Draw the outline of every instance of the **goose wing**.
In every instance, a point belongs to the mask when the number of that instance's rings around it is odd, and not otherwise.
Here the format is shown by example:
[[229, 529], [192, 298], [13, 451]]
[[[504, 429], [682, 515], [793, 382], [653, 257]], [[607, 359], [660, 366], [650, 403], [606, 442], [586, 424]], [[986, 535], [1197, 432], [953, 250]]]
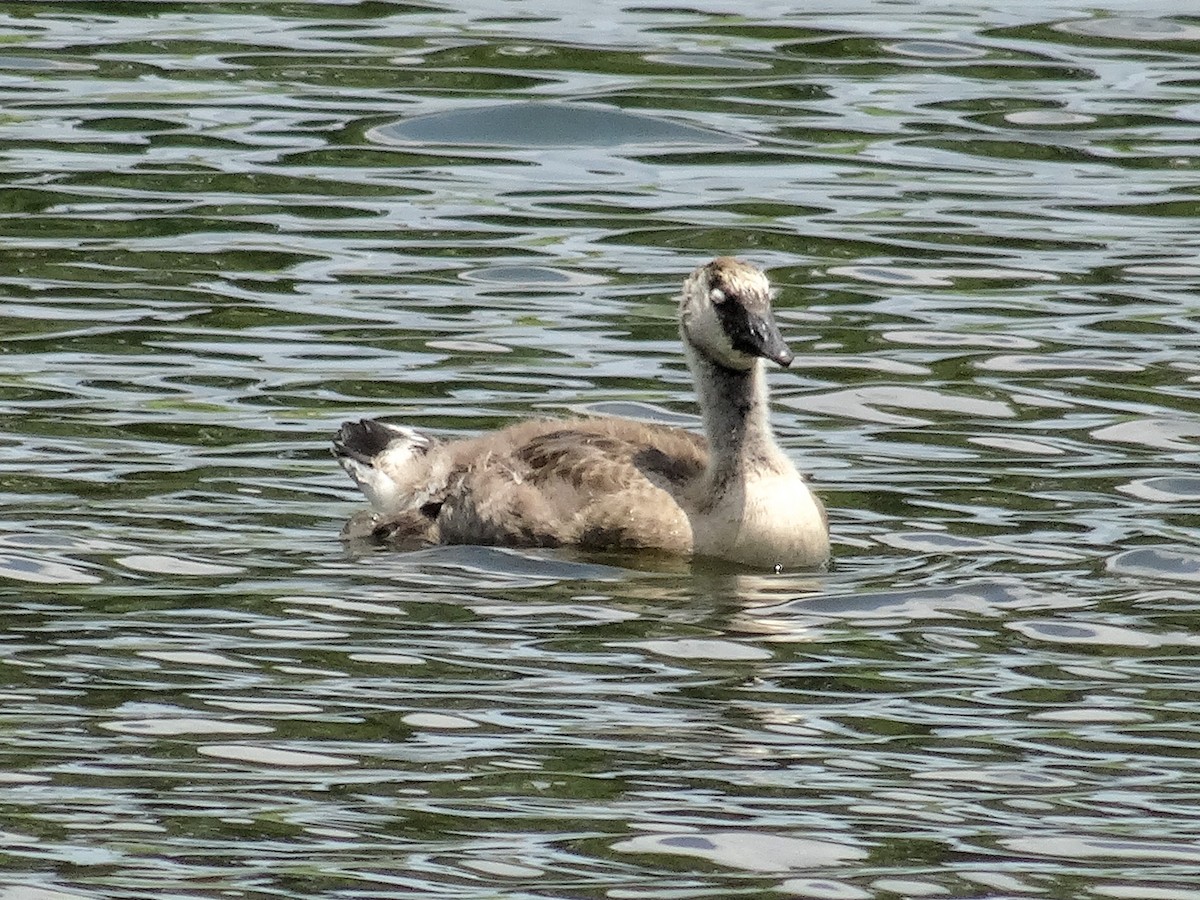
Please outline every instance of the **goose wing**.
[[482, 455], [466, 468], [454, 490], [449, 491], [438, 518], [441, 539], [446, 542], [546, 546], [577, 544], [598, 549], [645, 547], [687, 552], [691, 546], [691, 529], [684, 499], [686, 487], [704, 471], [708, 455], [702, 438], [679, 429], [620, 420], [582, 420], [574, 423], [550, 425], [524, 436], [503, 453]]

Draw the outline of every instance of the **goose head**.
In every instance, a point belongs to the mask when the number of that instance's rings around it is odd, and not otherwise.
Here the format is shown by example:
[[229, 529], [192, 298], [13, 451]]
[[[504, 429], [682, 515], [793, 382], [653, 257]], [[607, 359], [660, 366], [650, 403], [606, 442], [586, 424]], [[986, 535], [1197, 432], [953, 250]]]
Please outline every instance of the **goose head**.
[[720, 257], [695, 270], [685, 282], [680, 302], [681, 333], [686, 343], [707, 358], [728, 369], [745, 371], [753, 367], [759, 358], [769, 359], [786, 368], [794, 360], [775, 322], [771, 305], [772, 291], [766, 275], [756, 267], [732, 257]]

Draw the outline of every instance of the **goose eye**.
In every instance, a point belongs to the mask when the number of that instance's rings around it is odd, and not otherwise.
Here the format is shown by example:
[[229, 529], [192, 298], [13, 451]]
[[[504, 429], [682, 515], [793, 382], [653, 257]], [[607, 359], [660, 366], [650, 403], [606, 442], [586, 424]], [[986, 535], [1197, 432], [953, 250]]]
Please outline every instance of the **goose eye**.
[[712, 288], [710, 292], [710, 300], [715, 304], [720, 304], [726, 301], [727, 297], [724, 291], [719, 288]]

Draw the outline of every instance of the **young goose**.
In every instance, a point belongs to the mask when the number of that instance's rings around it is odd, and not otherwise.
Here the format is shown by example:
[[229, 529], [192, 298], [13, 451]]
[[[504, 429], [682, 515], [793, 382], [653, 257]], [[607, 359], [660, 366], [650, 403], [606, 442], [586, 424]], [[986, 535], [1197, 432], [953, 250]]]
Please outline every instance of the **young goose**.
[[830, 552], [825, 509], [775, 441], [768, 422], [768, 397], [763, 358], [787, 367], [793, 360], [771, 312], [771, 288], [764, 273], [743, 261], [723, 256], [697, 269], [685, 281], [680, 302], [680, 329], [688, 365], [694, 377], [707, 440], [679, 428], [615, 418], [528, 421], [474, 438], [445, 442], [410, 429], [371, 420], [344, 423], [332, 444], [335, 456], [374, 508], [351, 519], [342, 536], [371, 537], [407, 547], [427, 543], [520, 546], [576, 545], [594, 549], [650, 549], [715, 557], [757, 567], [811, 567], [825, 563]]

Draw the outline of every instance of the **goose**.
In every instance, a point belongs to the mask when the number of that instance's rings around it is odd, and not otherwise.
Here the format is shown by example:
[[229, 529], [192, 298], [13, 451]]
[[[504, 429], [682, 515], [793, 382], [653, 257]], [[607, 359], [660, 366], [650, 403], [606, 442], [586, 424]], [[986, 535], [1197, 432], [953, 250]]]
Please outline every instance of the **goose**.
[[679, 301], [680, 334], [702, 414], [704, 436], [679, 428], [614, 417], [530, 420], [475, 437], [447, 441], [404, 426], [368, 419], [343, 423], [333, 442], [334, 455], [372, 505], [351, 519], [343, 531], [343, 538], [368, 538], [400, 547], [452, 544], [528, 547], [576, 546], [603, 551], [653, 550], [715, 558], [755, 568], [811, 568], [825, 564], [830, 552], [825, 508], [772, 435], [764, 359], [787, 368], [793, 359], [772, 314], [770, 282], [761, 270], [737, 258], [721, 257], [697, 268], [685, 281]]

